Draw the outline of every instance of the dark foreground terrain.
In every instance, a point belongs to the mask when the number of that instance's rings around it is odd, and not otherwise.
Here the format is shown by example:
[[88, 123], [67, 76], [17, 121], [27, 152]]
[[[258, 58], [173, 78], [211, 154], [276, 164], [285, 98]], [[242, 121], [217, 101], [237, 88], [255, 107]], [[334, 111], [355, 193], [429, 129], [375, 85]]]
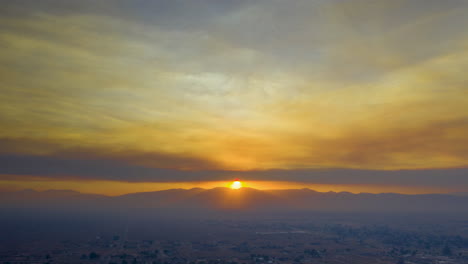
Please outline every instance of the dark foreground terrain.
[[224, 211], [219, 212], [155, 210], [139, 209], [107, 212], [87, 211], [77, 212], [72, 209], [59, 211], [46, 209], [2, 209], [0, 228], [0, 263], [129, 263], [294, 263], [367, 264], [390, 263], [394, 264], [427, 263], [468, 263], [468, 216], [460, 214], [408, 213], [364, 213], [298, 212], [281, 213]]
[[392, 264], [468, 264], [468, 197], [452, 195], [427, 195], [320, 193], [309, 189], [274, 191], [263, 191], [247, 188], [232, 190], [224, 188], [209, 189], [171, 190], [156, 192], [131, 194], [115, 197], [85, 194], [69, 191], [26, 191], [2, 193], [0, 197], [0, 263], [100, 263], [104, 264], [157, 263], [267, 263]]

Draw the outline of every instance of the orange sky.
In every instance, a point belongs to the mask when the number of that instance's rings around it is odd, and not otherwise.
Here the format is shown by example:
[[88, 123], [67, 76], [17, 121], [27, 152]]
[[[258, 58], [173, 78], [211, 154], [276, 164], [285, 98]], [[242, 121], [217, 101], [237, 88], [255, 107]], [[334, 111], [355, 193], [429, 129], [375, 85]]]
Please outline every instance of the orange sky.
[[[248, 1], [242, 4], [235, 1], [215, 1], [198, 4], [169, 1], [162, 10], [156, 1], [125, 5], [105, 0], [98, 5], [73, 0], [67, 5], [54, 5], [47, 2], [11, 3], [0, 11], [0, 79], [0, 164], [0, 174], [17, 176], [1, 182], [0, 189], [17, 188], [70, 188], [87, 192], [114, 194], [140, 190], [199, 186], [197, 173], [205, 171], [259, 171], [279, 169], [288, 171], [331, 168], [387, 171], [420, 170], [419, 183], [382, 180], [380, 184], [360, 182], [358, 187], [345, 181], [315, 185], [319, 190], [383, 191], [420, 192], [467, 188], [468, 183], [454, 176], [441, 188], [434, 176], [425, 176], [424, 170], [468, 168], [468, 76], [465, 71], [468, 67], [468, 3], [457, 1], [399, 1], [373, 0], [339, 1], [300, 1], [294, 6], [282, 1]], [[259, 188], [291, 186], [302, 187], [286, 174], [267, 183], [249, 183]], [[153, 178], [138, 179], [139, 173], [118, 174], [124, 166], [154, 169]], [[160, 169], [195, 173], [183, 175], [186, 179], [170, 180]], [[52, 178], [56, 181], [25, 180], [23, 175]], [[77, 182], [59, 175], [73, 175]], [[215, 186], [213, 181], [202, 186]]]
[[[13, 191], [27, 189], [32, 189], [40, 191], [53, 189], [58, 190], [75, 190], [84, 193], [89, 193], [102, 194], [112, 196], [138, 192], [147, 192], [178, 188], [188, 189], [193, 188], [203, 188], [208, 189], [218, 187], [230, 187], [232, 181], [185, 182], [136, 182], [132, 183], [126, 182], [94, 180], [90, 181], [56, 180], [35, 178], [23, 181], [11, 180], [0, 180], [0, 185], [3, 190]], [[273, 189], [298, 189], [307, 188], [322, 192], [326, 192], [330, 191], [339, 192], [344, 191], [356, 193], [364, 192], [371, 193], [377, 193], [392, 192], [410, 194], [437, 193], [445, 193], [458, 191], [458, 189], [430, 187], [414, 187], [391, 185], [337, 184], [316, 184], [295, 182], [273, 181], [241, 181], [243, 187], [247, 187], [264, 190]]]

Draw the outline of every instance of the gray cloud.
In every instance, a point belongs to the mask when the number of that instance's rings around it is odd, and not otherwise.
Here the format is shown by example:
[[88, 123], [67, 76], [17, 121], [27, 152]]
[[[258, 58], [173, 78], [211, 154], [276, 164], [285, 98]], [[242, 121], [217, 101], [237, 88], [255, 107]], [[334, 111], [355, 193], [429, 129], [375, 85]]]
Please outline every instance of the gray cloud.
[[[1, 16], [0, 47], [7, 51], [0, 55], [1, 92], [0, 97], [1, 151], [12, 165], [4, 161], [4, 173], [85, 177], [135, 181], [155, 181], [211, 179], [236, 173], [216, 169], [333, 167], [388, 168], [460, 167], [467, 165], [466, 78], [462, 69], [466, 68], [467, 6], [466, 1], [229, 1], [206, 0], [202, 1], [74, 1], [2, 1]], [[308, 171], [286, 170], [282, 171], [244, 172], [255, 179], [278, 179], [283, 180], [359, 184], [381, 180], [382, 184], [414, 184], [443, 185], [442, 176], [425, 180], [422, 174], [433, 171], [415, 170], [418, 176], [407, 176], [414, 171], [392, 172], [395, 179], [359, 177], [347, 171]], [[447, 184], [463, 183], [459, 176], [450, 176]], [[199, 172], [172, 171], [168, 168], [195, 169]], [[433, 170], [437, 174], [451, 174], [451, 170]], [[384, 175], [388, 172], [370, 171], [369, 174]], [[52, 165], [42, 169], [41, 162]]]
[[407, 170], [387, 171], [377, 170], [331, 169], [282, 170], [248, 171], [206, 170], [188, 171], [153, 168], [134, 165], [129, 165], [117, 160], [93, 159], [79, 159], [16, 155], [0, 155], [0, 174], [6, 175], [0, 178], [4, 178], [21, 180], [23, 178], [27, 179], [32, 176], [38, 176], [61, 180], [104, 180], [134, 182], [188, 182], [211, 181], [225, 181], [237, 177], [247, 181], [259, 180], [264, 181], [281, 181], [320, 184], [351, 184], [408, 186], [413, 187], [435, 187], [461, 189], [468, 190], [468, 168], [419, 170]]

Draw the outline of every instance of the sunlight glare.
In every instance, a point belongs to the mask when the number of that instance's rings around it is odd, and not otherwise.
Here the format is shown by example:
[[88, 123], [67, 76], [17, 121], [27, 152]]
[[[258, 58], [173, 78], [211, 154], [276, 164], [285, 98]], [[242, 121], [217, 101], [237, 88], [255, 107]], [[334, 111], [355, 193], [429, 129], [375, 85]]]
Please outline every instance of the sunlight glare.
[[238, 189], [242, 188], [242, 182], [236, 179], [236, 180], [231, 183], [230, 188], [233, 189]]

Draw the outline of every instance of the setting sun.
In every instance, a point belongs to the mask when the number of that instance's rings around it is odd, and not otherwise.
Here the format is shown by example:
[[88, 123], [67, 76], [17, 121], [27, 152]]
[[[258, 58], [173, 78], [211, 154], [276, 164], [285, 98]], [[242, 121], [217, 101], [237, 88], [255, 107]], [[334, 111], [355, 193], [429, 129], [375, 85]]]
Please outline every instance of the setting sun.
[[236, 180], [231, 183], [230, 188], [233, 189], [238, 189], [242, 188], [242, 182], [236, 179]]

